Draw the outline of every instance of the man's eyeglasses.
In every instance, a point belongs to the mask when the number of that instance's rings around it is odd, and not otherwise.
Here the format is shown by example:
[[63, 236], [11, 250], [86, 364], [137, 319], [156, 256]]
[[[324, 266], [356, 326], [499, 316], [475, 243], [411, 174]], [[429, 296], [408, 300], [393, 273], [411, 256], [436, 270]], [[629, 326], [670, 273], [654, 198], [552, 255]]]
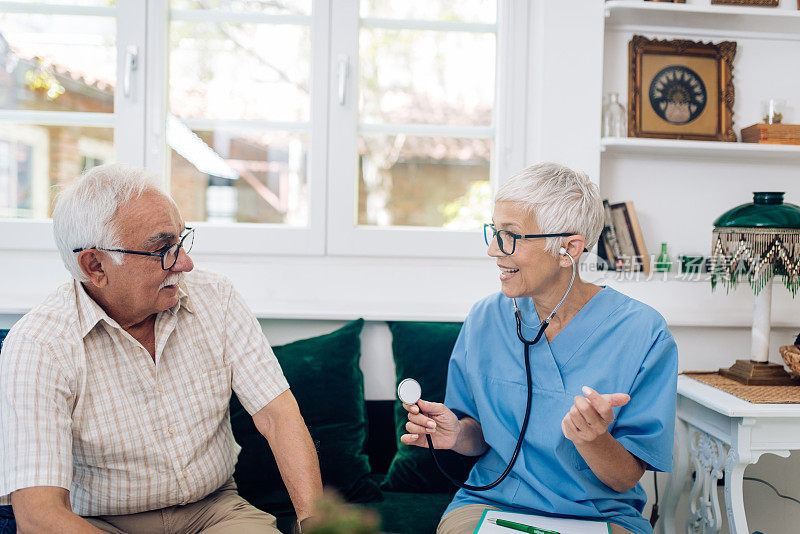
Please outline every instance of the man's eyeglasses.
[[181, 248], [188, 254], [192, 249], [194, 238], [194, 228], [187, 227], [181, 237], [180, 241], [161, 250], [156, 252], [135, 251], [122, 249], [112, 249], [97, 247], [75, 248], [72, 252], [77, 253], [89, 249], [93, 249], [106, 251], [157, 257], [161, 258], [161, 265], [163, 270], [170, 270], [176, 264]]
[[501, 252], [507, 255], [511, 255], [515, 252], [516, 240], [524, 238], [564, 237], [574, 235], [574, 233], [559, 233], [537, 234], [530, 234], [524, 235], [518, 234], [505, 230], [499, 230], [492, 224], [486, 223], [484, 226], [484, 236], [487, 246], [490, 246], [493, 239], [497, 239], [498, 246]]

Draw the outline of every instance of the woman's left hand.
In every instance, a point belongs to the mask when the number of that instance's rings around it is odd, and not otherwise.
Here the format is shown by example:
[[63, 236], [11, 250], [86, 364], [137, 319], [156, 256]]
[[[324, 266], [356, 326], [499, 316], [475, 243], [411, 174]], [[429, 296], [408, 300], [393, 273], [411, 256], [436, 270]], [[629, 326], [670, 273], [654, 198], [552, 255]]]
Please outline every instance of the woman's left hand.
[[628, 403], [630, 396], [623, 393], [600, 394], [585, 385], [582, 389], [585, 396], [576, 396], [572, 407], [563, 419], [561, 426], [565, 437], [576, 444], [592, 442], [607, 432], [607, 428], [614, 420], [613, 407], [621, 407]]

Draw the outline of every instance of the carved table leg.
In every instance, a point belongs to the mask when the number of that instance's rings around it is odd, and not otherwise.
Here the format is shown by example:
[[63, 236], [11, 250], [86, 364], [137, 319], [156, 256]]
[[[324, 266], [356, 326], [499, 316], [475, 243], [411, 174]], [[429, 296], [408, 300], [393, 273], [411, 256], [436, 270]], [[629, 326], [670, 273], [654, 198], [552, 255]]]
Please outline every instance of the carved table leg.
[[717, 488], [717, 481], [722, 478], [727, 454], [725, 443], [693, 427], [689, 427], [689, 440], [690, 456], [695, 473], [695, 480], [690, 495], [690, 515], [686, 523], [686, 534], [695, 534], [718, 533], [721, 527], [722, 519], [719, 504]]
[[725, 497], [730, 534], [748, 533], [743, 497], [743, 477], [745, 469], [749, 463], [740, 458], [736, 450], [731, 449], [728, 454], [725, 470]]
[[660, 534], [676, 534], [675, 517], [680, 497], [689, 475], [689, 459], [688, 430], [687, 424], [677, 417], [675, 431], [675, 455], [673, 472], [669, 479], [662, 503], [662, 516], [657, 525]]

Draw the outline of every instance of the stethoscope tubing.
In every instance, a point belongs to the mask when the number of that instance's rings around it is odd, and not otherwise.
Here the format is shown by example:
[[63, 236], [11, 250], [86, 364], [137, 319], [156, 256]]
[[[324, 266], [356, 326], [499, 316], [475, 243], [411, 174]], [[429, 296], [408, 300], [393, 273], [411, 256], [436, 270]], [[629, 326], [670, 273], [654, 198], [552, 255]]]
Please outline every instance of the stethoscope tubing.
[[530, 341], [526, 340], [523, 335], [521, 329], [521, 312], [518, 310], [514, 313], [517, 320], [517, 335], [524, 344], [524, 355], [527, 380], [527, 397], [525, 414], [519, 436], [512, 456], [504, 472], [494, 481], [486, 485], [478, 486], [468, 484], [458, 481], [453, 477], [440, 465], [432, 442], [431, 434], [426, 434], [427, 443], [434, 462], [442, 474], [452, 483], [458, 487], [471, 491], [487, 491], [497, 486], [506, 478], [513, 468], [522, 446], [528, 425], [532, 406], [532, 375], [530, 361], [530, 347], [539, 341], [545, 330], [549, 324], [547, 321], [543, 322], [534, 340]]
[[522, 332], [523, 321], [521, 311], [517, 306], [515, 298], [513, 301], [517, 335], [524, 346], [524, 355], [527, 383], [527, 394], [526, 409], [520, 433], [512, 456], [505, 470], [496, 480], [488, 484], [479, 486], [467, 484], [457, 480], [448, 473], [439, 463], [436, 452], [433, 446], [431, 435], [426, 433], [426, 438], [429, 450], [435, 464], [442, 474], [457, 487], [470, 491], [486, 491], [492, 489], [501, 483], [510, 473], [514, 466], [522, 446], [528, 426], [532, 404], [532, 371], [530, 361], [530, 347], [538, 342], [557, 311], [563, 303], [573, 284], [576, 273], [576, 265], [573, 258], [567, 254], [572, 263], [572, 276], [566, 292], [551, 314], [540, 323], [540, 327], [533, 341], [526, 339]]

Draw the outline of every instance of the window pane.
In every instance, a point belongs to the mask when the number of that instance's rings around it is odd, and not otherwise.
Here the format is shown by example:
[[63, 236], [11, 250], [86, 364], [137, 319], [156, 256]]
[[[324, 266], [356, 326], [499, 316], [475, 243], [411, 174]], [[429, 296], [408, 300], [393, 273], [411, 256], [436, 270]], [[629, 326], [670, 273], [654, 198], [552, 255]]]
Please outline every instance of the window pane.
[[362, 17], [454, 21], [480, 23], [494, 23], [496, 19], [497, 5], [496, 1], [480, 0], [361, 0], [360, 11]]
[[491, 213], [489, 180], [492, 139], [405, 136], [401, 135], [361, 135], [358, 140], [359, 152], [359, 175], [358, 220], [361, 225], [443, 227], [455, 229], [475, 229], [490, 218]]
[[114, 161], [113, 128], [43, 126], [26, 124], [0, 123], [0, 217], [25, 218], [47, 218], [51, 216], [53, 199], [58, 188], [72, 182], [85, 170], [94, 166]]
[[359, 96], [360, 120], [364, 122], [383, 123], [416, 123], [479, 126], [491, 126], [495, 78], [495, 33], [483, 33], [396, 30], [361, 28], [360, 35], [361, 80]]
[[233, 12], [247, 12], [271, 14], [311, 15], [311, 0], [279, 0], [275, 1], [253, 0], [170, 0], [170, 7], [173, 9], [208, 9], [221, 10]]
[[[216, 21], [214, 12], [206, 12], [208, 20], [198, 22], [175, 20], [170, 24], [170, 117], [167, 130], [168, 143], [171, 150], [171, 189], [185, 219], [193, 221], [269, 223], [297, 226], [308, 225], [308, 185], [307, 169], [310, 139], [311, 29], [305, 24], [235, 23]], [[244, 11], [293, 13], [311, 6], [306, 2], [208, 1], [195, 2], [173, 0], [172, 7], [221, 9]]]
[[256, 25], [207, 22], [198, 23], [177, 21], [171, 24], [170, 91], [171, 112], [179, 117], [241, 119], [257, 119], [273, 121], [308, 121], [310, 114], [310, 29], [304, 26], [260, 24]]
[[113, 112], [113, 90], [116, 80], [115, 19], [106, 17], [30, 14], [0, 14], [0, 109], [62, 111]]
[[171, 152], [171, 192], [179, 207], [183, 218], [190, 221], [270, 223], [298, 226], [306, 225], [308, 220], [308, 185], [307, 168], [309, 143], [307, 134], [303, 133], [216, 130], [199, 131], [177, 130], [173, 123], [169, 124], [168, 135]]

